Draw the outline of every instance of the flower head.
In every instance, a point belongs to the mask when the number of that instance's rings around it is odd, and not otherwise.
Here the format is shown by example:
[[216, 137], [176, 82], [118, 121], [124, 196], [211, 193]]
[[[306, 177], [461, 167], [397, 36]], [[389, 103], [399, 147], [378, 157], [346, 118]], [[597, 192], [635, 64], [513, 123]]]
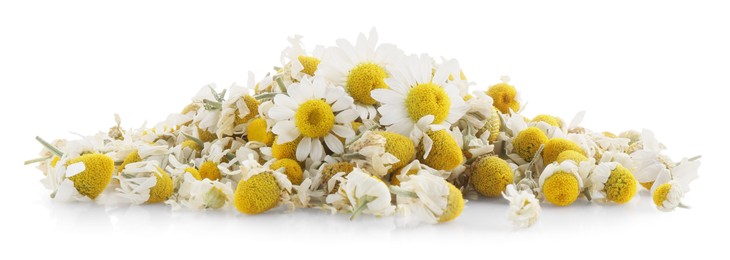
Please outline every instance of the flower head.
[[505, 191], [506, 187], [514, 182], [514, 176], [512, 168], [508, 164], [508, 163], [496, 156], [486, 156], [478, 159], [471, 164], [471, 182], [477, 192], [484, 196], [491, 197], [498, 197]]
[[533, 193], [526, 190], [522, 190], [518, 191], [514, 185], [510, 184], [502, 194], [503, 197], [509, 201], [509, 220], [512, 221], [513, 225], [519, 228], [525, 228], [533, 225], [538, 219], [541, 212], [541, 208], [539, 202]]
[[541, 191], [546, 200], [557, 206], [566, 206], [572, 204], [578, 197], [583, 187], [583, 183], [581, 178], [578, 173], [578, 169], [574, 162], [570, 161], [566, 161], [562, 163], [553, 163], [546, 166], [539, 178], [539, 186], [541, 187]]

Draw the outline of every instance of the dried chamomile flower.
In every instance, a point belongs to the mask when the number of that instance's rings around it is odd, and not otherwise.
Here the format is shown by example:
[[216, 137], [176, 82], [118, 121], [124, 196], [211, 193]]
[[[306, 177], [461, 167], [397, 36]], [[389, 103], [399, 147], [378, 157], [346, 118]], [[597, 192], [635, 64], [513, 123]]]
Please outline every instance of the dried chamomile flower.
[[506, 114], [512, 114], [512, 112], [518, 112], [520, 109], [520, 105], [519, 96], [517, 91], [514, 86], [510, 85], [508, 77], [503, 77], [502, 82], [494, 85], [490, 86], [486, 93], [493, 99], [494, 105], [501, 113]]
[[[424, 140], [418, 147], [416, 157], [423, 163], [435, 169], [449, 171], [460, 165], [464, 159], [461, 149], [452, 135], [446, 130], [440, 130], [427, 132], [428, 138], [424, 138]], [[426, 140], [430, 140], [432, 140], [430, 145]]]
[[567, 139], [561, 138], [554, 138], [547, 141], [544, 148], [542, 155], [543, 159], [543, 163], [546, 165], [556, 161], [559, 154], [565, 151], [570, 150], [578, 152], [584, 155], [586, 155], [584, 150], [574, 142]]
[[342, 211], [352, 212], [351, 220], [363, 213], [378, 216], [387, 216], [395, 213], [395, 207], [391, 203], [391, 195], [387, 185], [379, 179], [365, 172], [358, 168], [356, 168], [348, 174], [344, 182], [340, 186], [336, 193], [328, 195], [326, 199], [327, 203]]
[[539, 202], [533, 193], [527, 190], [518, 190], [515, 185], [510, 184], [502, 194], [503, 197], [509, 201], [509, 210], [508, 217], [515, 227], [522, 228], [526, 228], [532, 226], [539, 218], [541, 212], [541, 208]]
[[512, 168], [508, 164], [508, 163], [496, 156], [485, 156], [479, 158], [471, 164], [471, 182], [477, 192], [484, 196], [491, 197], [499, 197], [505, 191], [506, 187], [514, 182], [514, 176]]
[[544, 198], [549, 202], [557, 206], [566, 206], [572, 204], [578, 197], [583, 187], [583, 183], [581, 177], [579, 176], [577, 167], [573, 161], [564, 161], [562, 164], [554, 163], [547, 165], [541, 174], [539, 180], [539, 185]]
[[77, 163], [83, 163], [84, 170], [71, 176], [66, 176], [69, 180], [73, 181], [74, 186], [79, 193], [88, 197], [93, 200], [102, 193], [110, 182], [114, 171], [114, 163], [113, 159], [106, 155], [102, 154], [85, 154], [75, 158], [71, 159], [66, 162], [67, 165], [73, 165]]

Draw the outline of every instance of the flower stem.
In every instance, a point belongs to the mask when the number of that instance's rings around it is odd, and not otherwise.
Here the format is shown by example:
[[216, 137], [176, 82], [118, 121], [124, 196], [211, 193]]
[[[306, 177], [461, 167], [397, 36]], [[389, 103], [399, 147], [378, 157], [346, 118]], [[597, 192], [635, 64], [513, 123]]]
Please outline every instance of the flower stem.
[[282, 77], [276, 77], [276, 79], [275, 80], [279, 88], [282, 92], [283, 93], [287, 93], [287, 89], [281, 78]]
[[62, 152], [57, 148], [40, 137], [36, 135], [35, 139], [40, 143], [47, 149], [55, 155], [61, 157], [63, 156], [63, 152]]
[[358, 205], [355, 211], [353, 211], [353, 213], [349, 219], [351, 220], [351, 221], [355, 219], [360, 215], [362, 214], [362, 213], [366, 208], [368, 203], [369, 203], [375, 200], [377, 198], [375, 197], [366, 195], [363, 199], [358, 202]]
[[198, 138], [183, 132], [182, 134], [187, 138], [194, 141], [195, 142], [202, 148], [204, 147], [204, 142], [200, 139]]
[[264, 93], [257, 95], [256, 95], [253, 97], [257, 100], [272, 99], [277, 95], [280, 93], [270, 92], [268, 93]]
[[52, 158], [54, 156], [45, 156], [47, 157], [42, 157], [29, 160], [25, 161], [24, 164], [25, 165], [33, 164], [34, 163], [45, 161]]

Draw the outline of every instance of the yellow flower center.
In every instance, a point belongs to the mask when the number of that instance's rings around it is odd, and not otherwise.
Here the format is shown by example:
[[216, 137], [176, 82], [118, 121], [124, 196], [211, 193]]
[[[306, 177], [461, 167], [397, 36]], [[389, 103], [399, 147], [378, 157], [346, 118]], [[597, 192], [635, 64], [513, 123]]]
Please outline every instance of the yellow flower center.
[[404, 166], [413, 161], [416, 152], [415, 147], [412, 141], [407, 137], [396, 133], [380, 131], [375, 134], [382, 136], [386, 139], [385, 152], [389, 153], [396, 157], [399, 161], [393, 165], [388, 171], [388, 173], [395, 172]]
[[286, 143], [282, 144], [278, 143], [278, 137], [275, 138], [272, 147], [272, 156], [277, 159], [285, 159], [283, 158], [296, 159], [296, 149], [299, 143], [302, 138], [302, 135], [293, 141]]
[[542, 114], [537, 116], [532, 119], [532, 122], [544, 122], [552, 126], [559, 127], [561, 126], [561, 123], [559, 119], [553, 116], [545, 114]]
[[186, 169], [185, 167], [184, 173], [190, 173], [194, 179], [195, 178], [197, 180], [202, 180], [203, 178], [201, 176], [200, 172], [196, 169], [192, 167], [187, 167]]
[[516, 136], [513, 141], [513, 151], [526, 161], [531, 161], [535, 155], [540, 146], [548, 142], [548, 138], [543, 131], [535, 127], [529, 127], [524, 130], [520, 132]]
[[265, 119], [261, 118], [258, 118], [251, 120], [247, 127], [247, 133], [249, 141], [254, 141], [263, 143], [267, 146], [271, 146], [274, 139], [274, 133], [267, 131], [267, 123]]
[[281, 168], [285, 168], [284, 173], [292, 183], [292, 184], [297, 185], [301, 184], [303, 180], [303, 171], [301, 167], [297, 161], [290, 159], [280, 159], [271, 164], [270, 167], [271, 170], [277, 170]]
[[181, 143], [182, 148], [189, 148], [195, 151], [202, 151], [202, 147], [196, 142], [192, 140], [187, 140]]
[[556, 161], [559, 154], [565, 151], [570, 150], [578, 152], [585, 156], [586, 155], [585, 151], [581, 148], [575, 143], [569, 140], [562, 138], [554, 138], [547, 141], [543, 150], [543, 159], [544, 165], [546, 165]]
[[[391, 175], [390, 181], [391, 185], [399, 186], [400, 184], [400, 180], [398, 176], [402, 175], [401, 174], [401, 172], [399, 170]], [[419, 171], [419, 169], [415, 168], [413, 168], [406, 172], [406, 175], [414, 175], [418, 173]]]
[[269, 210], [277, 206], [281, 194], [281, 190], [276, 181], [275, 177], [270, 173], [262, 173], [253, 176], [246, 180], [239, 182], [234, 194], [234, 204], [239, 211], [246, 214], [258, 214]]
[[162, 169], [158, 167], [157, 169], [158, 173], [155, 174], [156, 180], [156, 184], [150, 189], [149, 194], [149, 198], [145, 203], [158, 203], [166, 201], [173, 193], [173, 184], [172, 179], [169, 174]]
[[295, 115], [295, 123], [298, 130], [305, 136], [315, 138], [323, 137], [328, 134], [334, 125], [335, 121], [334, 113], [329, 105], [325, 101], [319, 100], [309, 100], [299, 106]]
[[666, 201], [668, 195], [671, 189], [672, 185], [668, 183], [667, 183], [660, 185], [654, 192], [653, 197], [653, 201], [655, 205], [660, 207], [663, 206], [664, 201]]
[[651, 182], [646, 182], [640, 183], [641, 186], [648, 190], [652, 190], [651, 189], [654, 183], [653, 181]]
[[385, 69], [379, 65], [369, 62], [365, 62], [357, 65], [349, 72], [345, 88], [355, 101], [367, 105], [372, 105], [377, 102], [371, 96], [371, 91], [375, 89], [383, 89], [388, 87], [384, 82], [384, 80], [387, 76]]
[[[335, 175], [340, 172], [344, 172], [345, 176], [354, 170], [354, 165], [348, 162], [337, 162], [339, 163], [329, 164], [325, 165], [322, 169], [322, 177], [323, 185], [327, 186], [330, 179]], [[338, 182], [330, 192], [335, 192], [338, 190], [339, 184]]]
[[545, 180], [542, 187], [542, 191], [547, 201], [557, 206], [566, 206], [571, 204], [578, 198], [580, 191], [579, 183], [574, 174], [560, 171], [553, 174]]
[[476, 191], [484, 196], [491, 197], [499, 197], [509, 184], [512, 184], [514, 180], [514, 174], [507, 162], [496, 156], [489, 156], [485, 157], [481, 157], [471, 165], [471, 181]]
[[637, 189], [637, 184], [636, 180], [633, 175], [629, 170], [619, 164], [611, 173], [605, 185], [606, 198], [611, 201], [618, 203], [625, 203], [630, 201], [636, 193]]
[[456, 141], [447, 130], [441, 130], [427, 133], [433, 141], [432, 148], [428, 156], [424, 159], [425, 150], [422, 142], [418, 145], [417, 157], [421, 162], [435, 169], [449, 171], [455, 168], [461, 164], [464, 158], [462, 151], [456, 142]]
[[562, 152], [558, 155], [557, 160], [558, 163], [562, 163], [563, 161], [570, 160], [577, 163], [588, 160], [588, 158], [584, 155], [578, 152], [572, 150], [568, 150]]
[[132, 163], [139, 162], [142, 160], [139, 155], [138, 150], [135, 150], [129, 153], [125, 158], [122, 163], [118, 168], [117, 172], [119, 173], [123, 171], [126, 166], [127, 165]]
[[487, 90], [486, 94], [492, 97], [495, 107], [499, 109], [503, 114], [510, 114], [510, 109], [515, 112], [519, 110], [520, 105], [518, 101], [515, 99], [517, 95], [516, 89], [512, 86], [506, 83], [500, 83], [492, 86]]
[[449, 187], [449, 193], [447, 199], [447, 208], [440, 217], [439, 222], [447, 222], [452, 220], [458, 217], [462, 213], [464, 206], [465, 202], [462, 194], [460, 190], [450, 183], [446, 182]]
[[103, 192], [112, 179], [112, 175], [114, 171], [114, 162], [112, 158], [103, 154], [85, 154], [76, 158], [69, 160], [66, 165], [71, 165], [79, 162], [83, 162], [85, 166], [85, 170], [69, 178], [74, 184], [74, 186], [79, 193], [93, 199]]
[[218, 164], [214, 162], [210, 161], [205, 161], [200, 167], [199, 171], [201, 178], [206, 179], [206, 178], [210, 180], [219, 180], [221, 176], [220, 170], [218, 168]]
[[317, 69], [320, 62], [320, 60], [314, 57], [308, 56], [299, 56], [298, 59], [299, 61], [303, 66], [302, 72], [311, 76], [314, 76], [314, 74]]
[[408, 93], [406, 100], [406, 105], [407, 111], [411, 119], [415, 122], [427, 115], [433, 115], [434, 119], [433, 123], [438, 124], [442, 122], [447, 118], [451, 103], [448, 96], [442, 87], [432, 83], [425, 83], [413, 87]]
[[239, 109], [235, 111], [235, 122], [234, 120], [235, 125], [239, 125], [247, 122], [253, 118], [258, 115], [258, 109], [260, 102], [253, 97], [249, 95], [244, 95], [243, 98], [245, 104], [249, 111], [249, 113], [245, 115], [240, 115]]
[[[217, 135], [206, 130], [199, 128], [198, 129], [198, 138], [204, 142], [211, 142], [217, 139]], [[238, 118], [238, 117], [239, 116], [235, 117]]]

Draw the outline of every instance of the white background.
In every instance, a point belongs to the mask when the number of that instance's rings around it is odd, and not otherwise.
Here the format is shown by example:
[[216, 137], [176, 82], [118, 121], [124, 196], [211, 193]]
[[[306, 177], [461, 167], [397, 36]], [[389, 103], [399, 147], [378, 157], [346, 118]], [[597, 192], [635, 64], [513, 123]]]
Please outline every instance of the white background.
[[[729, 8], [721, 4], [702, 1], [607, 1], [603, 3], [540, 1], [478, 4], [452, 0], [403, 3], [392, 1], [278, 1], [243, 3], [168, 1], [11, 1], [0, 2], [0, 86], [2, 90], [2, 165], [0, 229], [2, 259], [25, 258], [133, 259], [192, 257], [247, 259], [282, 255], [330, 259], [424, 255], [447, 259], [468, 256], [478, 259], [509, 257], [573, 258], [642, 257], [648, 260], [698, 256], [723, 250], [727, 245], [728, 155], [727, 90], [730, 86]], [[647, 192], [643, 192], [627, 205], [600, 206], [582, 202], [563, 209], [545, 205], [541, 220], [530, 230], [513, 230], [507, 221], [505, 200], [470, 201], [462, 216], [453, 223], [409, 229], [396, 229], [390, 219], [364, 218], [350, 223], [344, 215], [333, 216], [313, 210], [287, 214], [273, 212], [258, 216], [224, 213], [172, 212], [162, 206], [108, 208], [87, 204], [52, 204], [39, 181], [42, 173], [21, 163], [35, 156], [40, 148], [32, 137], [71, 138], [70, 131], [89, 135], [112, 126], [114, 113], [120, 113], [125, 127], [139, 127], [146, 119], [152, 124], [181, 109], [201, 86], [214, 81], [224, 88], [235, 82], [245, 84], [248, 69], [261, 76], [279, 64], [280, 51], [287, 46], [286, 36], [301, 34], [307, 47], [333, 45], [336, 38], [355, 39], [358, 34], [376, 26], [382, 42], [394, 43], [408, 52], [458, 59], [470, 79], [482, 89], [497, 82], [500, 75], [510, 75], [528, 105], [526, 116], [549, 112], [569, 120], [579, 110], [588, 110], [584, 126], [596, 130], [653, 129], [675, 159], [703, 154], [700, 177], [684, 201], [694, 208], [665, 214], [654, 209]]]

